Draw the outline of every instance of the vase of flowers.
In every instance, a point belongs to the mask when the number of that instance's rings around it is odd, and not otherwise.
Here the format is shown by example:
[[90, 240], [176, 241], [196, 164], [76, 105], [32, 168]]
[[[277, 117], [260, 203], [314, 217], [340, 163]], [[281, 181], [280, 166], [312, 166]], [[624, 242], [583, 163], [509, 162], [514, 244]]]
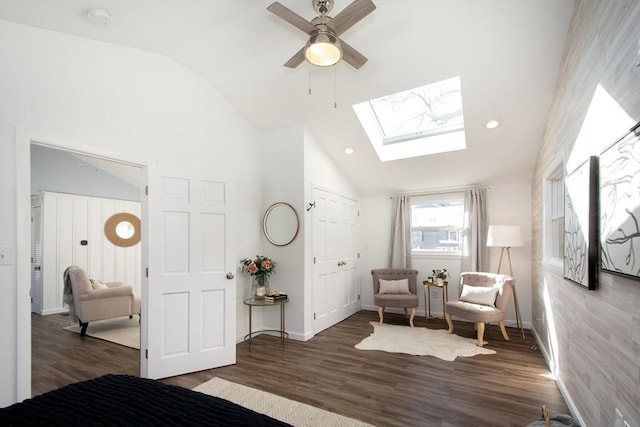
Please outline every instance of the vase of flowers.
[[269, 284], [269, 276], [276, 271], [275, 270], [276, 263], [266, 256], [256, 255], [256, 258], [245, 258], [241, 259], [240, 264], [242, 271], [247, 272], [252, 278], [251, 296], [255, 299], [264, 299], [264, 297], [270, 293]]
[[444, 269], [434, 269], [433, 271], [433, 275], [435, 279], [437, 284], [443, 284], [445, 280], [448, 276], [448, 274], [447, 270], [443, 268]]

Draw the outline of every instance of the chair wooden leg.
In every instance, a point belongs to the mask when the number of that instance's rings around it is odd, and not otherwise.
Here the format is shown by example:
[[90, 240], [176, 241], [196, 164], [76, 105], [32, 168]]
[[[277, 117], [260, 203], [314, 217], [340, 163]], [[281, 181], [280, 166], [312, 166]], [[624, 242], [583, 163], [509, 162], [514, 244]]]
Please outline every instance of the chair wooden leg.
[[380, 306], [379, 308], [378, 306], [379, 323], [382, 324], [383, 324], [384, 311], [384, 307]]
[[416, 310], [416, 309], [414, 306], [411, 310], [411, 313], [409, 321], [410, 321], [410, 326], [413, 327], [414, 327], [414, 325], [413, 321], [415, 316]]
[[89, 323], [87, 322], [79, 322], [81, 327], [80, 335], [83, 337], [86, 336], [86, 331]]
[[451, 316], [449, 313], [445, 313], [445, 318], [448, 325], [448, 333], [451, 334], [452, 334], [453, 330], [453, 325], [452, 321]]
[[509, 341], [509, 337], [505, 328], [504, 321], [500, 321], [499, 323], [500, 329], [505, 340]]
[[482, 347], [483, 347], [484, 344], [483, 339], [485, 327], [485, 323], [481, 322], [477, 322], [479, 323], [476, 323], [477, 333], [477, 346]]

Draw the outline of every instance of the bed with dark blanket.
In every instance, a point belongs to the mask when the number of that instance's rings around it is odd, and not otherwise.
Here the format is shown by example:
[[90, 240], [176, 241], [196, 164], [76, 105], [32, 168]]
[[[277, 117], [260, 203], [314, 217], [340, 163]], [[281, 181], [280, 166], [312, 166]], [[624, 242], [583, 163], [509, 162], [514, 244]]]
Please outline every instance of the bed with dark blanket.
[[0, 426], [151, 426], [288, 426], [288, 424], [248, 409], [223, 399], [157, 381], [124, 375], [106, 375], [94, 379], [69, 385], [43, 394], [5, 408], [0, 408]]

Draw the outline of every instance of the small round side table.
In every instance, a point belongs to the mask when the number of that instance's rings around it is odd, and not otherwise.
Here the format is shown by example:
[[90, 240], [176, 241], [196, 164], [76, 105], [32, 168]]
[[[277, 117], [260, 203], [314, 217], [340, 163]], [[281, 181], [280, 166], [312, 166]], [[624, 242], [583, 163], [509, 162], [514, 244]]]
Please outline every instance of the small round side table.
[[[250, 350], [253, 343], [252, 337], [264, 332], [275, 332], [279, 334], [281, 344], [284, 349], [285, 343], [285, 338], [288, 338], [288, 334], [285, 330], [285, 312], [284, 308], [285, 304], [289, 302], [288, 298], [271, 302], [268, 302], [263, 299], [246, 298], [243, 302], [249, 309], [249, 333], [244, 337], [244, 341], [248, 342]], [[280, 329], [266, 329], [255, 331], [252, 330], [252, 307], [275, 307], [280, 307]]]
[[436, 317], [431, 316], [430, 290], [431, 286], [442, 290], [442, 294], [443, 320], [445, 315], [446, 310], [445, 308], [448, 301], [448, 282], [439, 283], [427, 280], [423, 281], [425, 304], [425, 326], [427, 323], [428, 319], [435, 319]]

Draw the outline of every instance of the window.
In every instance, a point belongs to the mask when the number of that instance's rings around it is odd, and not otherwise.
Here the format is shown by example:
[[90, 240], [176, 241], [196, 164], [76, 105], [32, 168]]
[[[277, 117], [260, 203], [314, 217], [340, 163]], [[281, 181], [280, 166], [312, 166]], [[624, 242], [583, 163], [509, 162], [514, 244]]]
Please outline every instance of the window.
[[545, 209], [544, 228], [545, 239], [544, 252], [544, 257], [546, 260], [560, 264], [563, 262], [564, 244], [564, 206], [565, 200], [564, 177], [562, 165], [555, 165], [546, 177], [544, 196]]
[[419, 198], [412, 198], [411, 209], [411, 241], [413, 254], [430, 254], [437, 253], [441, 254], [460, 255], [462, 251], [462, 235], [464, 212], [464, 202], [462, 196], [440, 196], [427, 196]]
[[361, 123], [381, 161], [387, 161], [457, 150], [466, 149], [460, 77], [454, 77], [449, 79], [407, 90], [356, 104], [353, 107]]

